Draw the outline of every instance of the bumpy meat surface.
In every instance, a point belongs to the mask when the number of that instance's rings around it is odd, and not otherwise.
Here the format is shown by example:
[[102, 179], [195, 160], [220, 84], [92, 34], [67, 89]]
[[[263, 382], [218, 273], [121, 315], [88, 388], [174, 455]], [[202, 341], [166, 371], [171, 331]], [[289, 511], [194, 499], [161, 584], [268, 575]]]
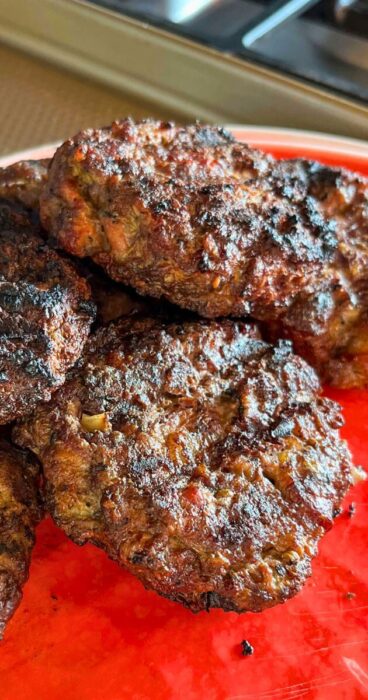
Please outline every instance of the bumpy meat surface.
[[[293, 204], [285, 200], [282, 211], [272, 212], [272, 193], [268, 192], [265, 202], [259, 179], [269, 168], [268, 158], [233, 140], [223, 129], [195, 126], [183, 128], [164, 123], [147, 121], [136, 124], [126, 119], [107, 129], [89, 130], [66, 142], [57, 152], [50, 167], [49, 180], [41, 200], [41, 218], [46, 228], [66, 250], [76, 255], [93, 257], [115, 279], [135, 287], [140, 293], [161, 297], [207, 316], [249, 313], [257, 300], [264, 306], [278, 293], [279, 304], [288, 293], [288, 280], [293, 270], [285, 271], [285, 262], [292, 258], [296, 287], [301, 278], [300, 265], [303, 252], [310, 265], [325, 255], [331, 243], [328, 229], [316, 240]], [[269, 269], [269, 281], [265, 279], [265, 269]]]
[[0, 197], [6, 199], [18, 202], [30, 209], [38, 210], [39, 206], [40, 195], [47, 178], [48, 166], [50, 161], [46, 159], [41, 160], [19, 161], [4, 168], [0, 168]]
[[114, 281], [98, 266], [89, 261], [81, 261], [77, 268], [80, 273], [87, 281], [90, 286], [92, 298], [96, 306], [96, 319], [98, 325], [105, 325], [120, 318], [137, 314], [159, 317], [170, 313], [178, 315], [181, 310], [177, 308], [154, 299], [140, 296], [134, 290]]
[[323, 379], [329, 383], [345, 388], [368, 385], [368, 278], [367, 273], [368, 251], [368, 179], [342, 169], [327, 167], [315, 162], [298, 160], [280, 162], [272, 168], [272, 187], [282, 196], [300, 205], [311, 200], [319, 214], [333, 227], [336, 243], [334, 250], [321, 269], [306, 277], [303, 289], [292, 298], [287, 308], [278, 319], [269, 323], [272, 337], [290, 337], [293, 341], [295, 350], [318, 368]]
[[197, 321], [165, 325], [151, 319], [128, 319], [101, 329], [87, 343], [84, 359], [70, 373], [67, 381], [46, 406], [38, 406], [31, 418], [20, 420], [14, 432], [15, 441], [37, 453], [44, 467], [48, 508], [57, 522], [77, 544], [93, 542], [142, 580], [145, 586], [196, 611], [216, 607], [238, 611], [258, 611], [286, 600], [297, 592], [311, 572], [311, 559], [316, 553], [319, 538], [332, 522], [333, 514], [351, 481], [351, 460], [346, 446], [337, 433], [342, 422], [337, 404], [318, 396], [319, 384], [316, 374], [303, 360], [293, 354], [288, 340], [273, 346], [262, 341], [255, 327], [235, 321]]
[[16, 417], [30, 412], [39, 401], [49, 399], [52, 391], [63, 383], [66, 372], [80, 356], [94, 316], [94, 306], [90, 299], [90, 290], [87, 282], [78, 276], [73, 266], [47, 247], [31, 223], [25, 210], [4, 200], [0, 200], [0, 424], [8, 423]]
[[29, 564], [34, 541], [34, 530], [41, 516], [41, 508], [37, 489], [39, 472], [38, 467], [29, 457], [3, 440], [0, 440], [0, 639], [6, 624], [18, 605], [20, 600], [23, 586], [28, 577]]
[[[154, 313], [161, 308], [156, 300], [144, 298], [138, 295], [134, 290], [112, 280], [96, 265], [86, 263], [77, 269], [90, 285], [92, 293], [92, 297], [97, 309], [97, 322], [104, 324], [121, 317], [135, 313]], [[5, 168], [0, 168], [0, 198], [21, 203], [28, 209], [38, 212], [41, 193], [47, 179], [49, 158], [37, 161], [19, 161]], [[43, 237], [46, 232], [40, 231]], [[36, 218], [33, 223], [38, 223]]]
[[[93, 300], [96, 305], [97, 313], [97, 321], [104, 324], [130, 314], [138, 312], [148, 312], [155, 309], [155, 303], [141, 297], [133, 290], [111, 280], [101, 269], [92, 264], [87, 264], [78, 268], [80, 273], [90, 284]], [[0, 198], [21, 203], [27, 208], [37, 212], [39, 208], [40, 197], [47, 178], [49, 158], [37, 161], [20, 161], [0, 169]], [[43, 237], [45, 232], [40, 231]]]
[[163, 298], [208, 317], [249, 315], [270, 325], [272, 334], [284, 335], [294, 340], [297, 348], [318, 370], [323, 379], [341, 386], [360, 386], [368, 383], [367, 286], [364, 270], [367, 259], [367, 180], [348, 172], [301, 161], [280, 164], [272, 158], [236, 141], [221, 128], [197, 125], [184, 128], [153, 121], [135, 123], [126, 119], [105, 129], [84, 131], [65, 143], [57, 152], [51, 165], [49, 181], [41, 201], [41, 215], [45, 226], [65, 249], [79, 256], [90, 256], [115, 279], [135, 287], [140, 293]]

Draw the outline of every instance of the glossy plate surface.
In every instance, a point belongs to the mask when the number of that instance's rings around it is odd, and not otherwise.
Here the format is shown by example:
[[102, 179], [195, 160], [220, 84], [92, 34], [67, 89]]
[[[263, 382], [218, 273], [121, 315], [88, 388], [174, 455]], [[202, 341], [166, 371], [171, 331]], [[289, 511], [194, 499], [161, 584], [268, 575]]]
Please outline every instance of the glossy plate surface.
[[[91, 546], [80, 548], [73, 544], [47, 519], [40, 525], [30, 575], [23, 600], [0, 645], [0, 700], [300, 700], [356, 700], [368, 697], [368, 481], [351, 490], [333, 528], [322, 541], [312, 576], [302, 592], [286, 604], [259, 614], [238, 615], [219, 611], [194, 615], [183, 608], [143, 589], [140, 583], [107, 559], [104, 553]], [[237, 136], [282, 157], [308, 156], [327, 163], [345, 165], [368, 175], [368, 143], [301, 132], [250, 127], [234, 127]], [[343, 405], [346, 423], [343, 433], [348, 440], [357, 463], [368, 466], [368, 393], [363, 391], [345, 391], [327, 390], [327, 394]], [[45, 157], [53, 151], [52, 145], [3, 159], [0, 165], [14, 161], [19, 157]], [[254, 655], [246, 657], [241, 656], [241, 642], [245, 638], [254, 648]], [[350, 518], [347, 509], [354, 501], [355, 513]]]

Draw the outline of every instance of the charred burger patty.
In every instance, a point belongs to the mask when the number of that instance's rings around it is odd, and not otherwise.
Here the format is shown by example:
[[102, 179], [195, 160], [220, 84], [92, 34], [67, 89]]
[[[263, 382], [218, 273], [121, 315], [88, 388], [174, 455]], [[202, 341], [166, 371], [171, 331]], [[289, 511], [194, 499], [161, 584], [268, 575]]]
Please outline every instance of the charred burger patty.
[[80, 356], [94, 317], [94, 305], [90, 302], [90, 286], [79, 277], [73, 266], [48, 247], [39, 235], [37, 229], [31, 222], [26, 211], [14, 204], [0, 199], [0, 424], [8, 423], [16, 417], [30, 412], [39, 401], [49, 399], [52, 391], [63, 383], [66, 371]]
[[35, 462], [26, 455], [13, 447], [7, 442], [1, 439], [0, 444], [0, 639], [6, 624], [19, 603], [23, 585], [27, 579], [31, 554], [34, 542], [34, 529], [41, 516], [41, 510], [37, 487], [38, 487], [39, 469]]
[[323, 379], [339, 386], [363, 386], [368, 383], [368, 291], [367, 280], [368, 180], [347, 171], [301, 160], [280, 162], [237, 141], [222, 128], [198, 125], [183, 127], [148, 120], [136, 123], [129, 119], [114, 123], [110, 128], [85, 131], [61, 145], [51, 163], [48, 181], [41, 198], [41, 216], [45, 227], [65, 250], [79, 256], [90, 256], [116, 280], [132, 286], [140, 293], [160, 297], [207, 317], [232, 316], [250, 316], [264, 323], [272, 337], [289, 337], [303, 356], [316, 367]]
[[230, 320], [166, 325], [150, 319], [127, 319], [101, 329], [89, 340], [83, 357], [47, 405], [38, 406], [31, 417], [19, 421], [14, 433], [17, 443], [34, 451], [43, 463], [48, 508], [58, 524], [78, 544], [93, 542], [142, 580], [145, 586], [196, 611], [216, 607], [238, 611], [259, 611], [286, 600], [301, 588], [311, 569], [319, 538], [331, 525], [334, 512], [351, 482], [351, 460], [346, 446], [337, 433], [342, 421], [337, 404], [319, 396], [319, 382], [313, 370], [300, 358], [294, 355], [287, 340], [273, 346], [262, 341], [255, 326]]

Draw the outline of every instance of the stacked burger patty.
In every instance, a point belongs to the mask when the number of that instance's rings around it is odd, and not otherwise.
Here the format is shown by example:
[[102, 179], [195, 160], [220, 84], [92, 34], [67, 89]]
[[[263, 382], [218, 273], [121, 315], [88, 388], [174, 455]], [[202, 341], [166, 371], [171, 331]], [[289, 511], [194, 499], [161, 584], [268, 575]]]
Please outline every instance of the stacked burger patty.
[[128, 118], [104, 129], [84, 131], [60, 146], [50, 163], [18, 163], [0, 173], [0, 423], [13, 426], [0, 451], [0, 624], [4, 625], [16, 605], [28, 568], [34, 529], [43, 508], [49, 511], [58, 525], [78, 544], [93, 542], [158, 593], [198, 611], [215, 607], [238, 611], [261, 611], [293, 596], [307, 579], [320, 537], [332, 524], [333, 516], [354, 478], [360, 476], [338, 431], [343, 421], [337, 404], [321, 397], [320, 379], [344, 388], [368, 384], [368, 289], [365, 270], [368, 250], [368, 181], [351, 173], [300, 160], [278, 161], [236, 141], [222, 128], [198, 125], [183, 127], [149, 120], [135, 123]]

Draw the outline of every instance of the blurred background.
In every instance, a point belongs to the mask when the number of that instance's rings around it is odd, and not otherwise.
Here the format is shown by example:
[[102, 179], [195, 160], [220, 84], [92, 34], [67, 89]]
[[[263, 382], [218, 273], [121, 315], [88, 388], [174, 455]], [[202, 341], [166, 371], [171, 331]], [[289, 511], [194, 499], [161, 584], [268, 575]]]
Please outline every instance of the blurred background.
[[0, 0], [0, 155], [61, 139], [86, 126], [97, 126], [130, 114], [135, 117], [151, 116], [184, 121], [199, 119], [214, 122], [305, 128], [368, 139], [368, 0]]

